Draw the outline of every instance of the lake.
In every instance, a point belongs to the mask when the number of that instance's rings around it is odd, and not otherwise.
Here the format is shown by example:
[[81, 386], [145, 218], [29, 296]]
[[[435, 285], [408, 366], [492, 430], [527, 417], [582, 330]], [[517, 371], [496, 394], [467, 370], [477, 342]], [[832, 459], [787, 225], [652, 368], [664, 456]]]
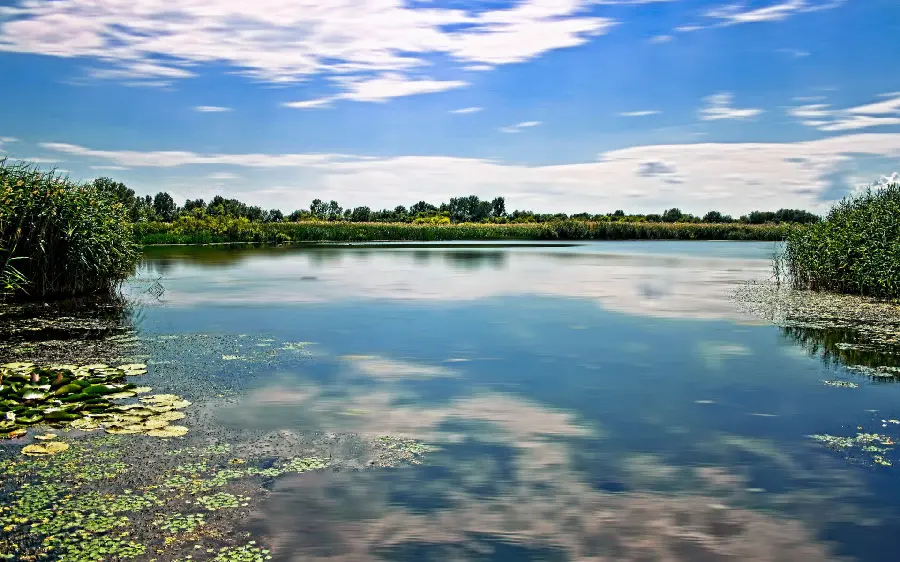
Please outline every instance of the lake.
[[[330, 442], [333, 468], [273, 479], [263, 500], [241, 526], [271, 548], [274, 560], [861, 560], [896, 560], [900, 487], [889, 436], [900, 437], [900, 385], [875, 383], [844, 365], [810, 352], [808, 336], [769, 324], [742, 311], [730, 295], [745, 282], [771, 277], [772, 242], [660, 242], [387, 244], [267, 248], [151, 247], [126, 291], [143, 304], [133, 319], [140, 338], [150, 343], [150, 374], [163, 381], [167, 370], [179, 370], [180, 392], [194, 395], [210, 431], [233, 440], [250, 433], [277, 440], [318, 438]], [[354, 436], [409, 438], [430, 448], [414, 462], [385, 468], [354, 453]], [[810, 435], [853, 436], [875, 434], [864, 447], [841, 448]], [[199, 395], [213, 393], [229, 400], [204, 406]], [[157, 298], [146, 291], [157, 280], [165, 291]]]

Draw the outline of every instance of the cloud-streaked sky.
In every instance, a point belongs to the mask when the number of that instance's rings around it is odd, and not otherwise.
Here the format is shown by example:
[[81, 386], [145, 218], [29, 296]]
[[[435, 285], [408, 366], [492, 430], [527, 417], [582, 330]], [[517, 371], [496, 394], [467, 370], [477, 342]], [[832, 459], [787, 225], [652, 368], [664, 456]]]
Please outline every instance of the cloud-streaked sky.
[[507, 196], [507, 207], [552, 212], [659, 212], [672, 205], [697, 214], [713, 209], [736, 214], [788, 206], [820, 210], [855, 188], [900, 170], [900, 77], [895, 68], [900, 49], [900, 5], [894, 0], [749, 0], [736, 4], [723, 0], [372, 0], [366, 1], [240, 0], [0, 0], [0, 70], [8, 83], [1, 91], [0, 152], [64, 169], [79, 180], [109, 174], [143, 194], [166, 190], [179, 200], [221, 193], [266, 207], [306, 208], [312, 198], [335, 199], [345, 206], [392, 207], [474, 193], [484, 197]]

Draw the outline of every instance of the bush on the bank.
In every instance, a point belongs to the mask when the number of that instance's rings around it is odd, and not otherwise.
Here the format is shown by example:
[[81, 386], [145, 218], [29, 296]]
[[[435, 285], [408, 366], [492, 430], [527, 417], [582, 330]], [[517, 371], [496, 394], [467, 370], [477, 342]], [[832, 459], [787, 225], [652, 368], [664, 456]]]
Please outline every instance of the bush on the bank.
[[847, 198], [835, 205], [828, 214], [825, 221], [792, 231], [787, 240], [784, 259], [792, 283], [796, 288], [831, 291], [879, 297], [900, 298], [900, 184], [895, 183], [868, 190], [859, 195]]
[[70, 296], [111, 290], [132, 272], [138, 254], [129, 217], [123, 205], [92, 185], [79, 184], [53, 171], [43, 171], [31, 165], [0, 160], [0, 284], [0, 288], [5, 295], [40, 297]]

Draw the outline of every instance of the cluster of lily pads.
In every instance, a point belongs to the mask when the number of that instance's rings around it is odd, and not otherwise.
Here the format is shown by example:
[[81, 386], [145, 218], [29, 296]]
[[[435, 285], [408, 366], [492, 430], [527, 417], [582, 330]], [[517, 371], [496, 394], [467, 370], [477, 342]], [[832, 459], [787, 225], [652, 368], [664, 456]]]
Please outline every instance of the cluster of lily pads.
[[[882, 466], [892, 466], [894, 462], [888, 457], [896, 443], [892, 437], [883, 434], [859, 432], [855, 437], [836, 436], [827, 434], [816, 434], [809, 437], [835, 450], [850, 454], [855, 448], [870, 456], [873, 463]], [[900, 420], [883, 420], [885, 428], [888, 424], [900, 425]]]
[[[111, 367], [105, 364], [39, 366], [32, 363], [9, 363], [0, 366], [0, 438], [14, 438], [24, 436], [30, 426], [41, 424], [56, 428], [89, 431], [102, 429], [111, 434], [142, 434], [155, 437], [178, 437], [187, 433], [187, 427], [169, 424], [186, 416], [178, 410], [188, 407], [191, 403], [172, 393], [145, 396], [131, 403], [124, 402], [149, 392], [153, 389], [127, 382], [126, 377], [146, 374], [146, 365], [134, 363]], [[22, 452], [35, 455], [54, 454], [65, 450], [65, 444], [51, 442], [46, 444], [29, 446]]]
[[173, 448], [174, 442], [161, 446], [169, 455], [155, 449], [152, 458], [129, 455], [120, 436], [90, 435], [70, 441], [68, 448], [57, 455], [32, 458], [17, 456], [0, 457], [0, 491], [7, 500], [0, 506], [0, 552], [16, 560], [55, 559], [80, 562], [101, 562], [130, 559], [146, 555], [182, 560], [194, 559], [191, 548], [205, 551], [203, 558], [225, 562], [254, 562], [270, 559], [269, 552], [251, 542], [241, 544], [241, 538], [230, 531], [255, 500], [252, 491], [262, 492], [260, 479], [327, 468], [329, 460], [311, 456], [276, 459], [234, 457], [232, 447], [226, 444]]

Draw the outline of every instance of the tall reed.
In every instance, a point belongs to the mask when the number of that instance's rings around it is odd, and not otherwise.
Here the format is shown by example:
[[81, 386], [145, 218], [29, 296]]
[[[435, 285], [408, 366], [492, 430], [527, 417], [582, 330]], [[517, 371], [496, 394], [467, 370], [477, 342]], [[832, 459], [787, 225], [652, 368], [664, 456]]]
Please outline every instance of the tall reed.
[[123, 206], [92, 186], [78, 183], [54, 171], [45, 171], [25, 163], [10, 163], [0, 159], [0, 278], [7, 296], [55, 297], [109, 291], [132, 272], [138, 254], [131, 225]]
[[834, 205], [823, 222], [794, 229], [787, 238], [784, 259], [794, 288], [830, 291], [888, 298], [900, 298], [900, 184], [895, 183], [868, 189], [857, 195], [849, 197]]

